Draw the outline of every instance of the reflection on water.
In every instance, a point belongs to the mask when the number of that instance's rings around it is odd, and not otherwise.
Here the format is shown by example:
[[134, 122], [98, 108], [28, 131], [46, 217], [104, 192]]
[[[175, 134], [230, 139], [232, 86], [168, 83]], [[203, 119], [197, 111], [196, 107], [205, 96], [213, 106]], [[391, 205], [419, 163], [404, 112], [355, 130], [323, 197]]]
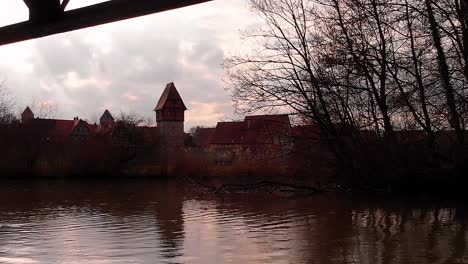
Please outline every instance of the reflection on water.
[[275, 263], [468, 263], [466, 238], [467, 210], [453, 204], [433, 204], [383, 199], [364, 199], [341, 194], [326, 194], [313, 197], [288, 199], [257, 196], [236, 196], [222, 197], [190, 190], [175, 183], [152, 181], [84, 182], [3, 182], [0, 186], [0, 263]]

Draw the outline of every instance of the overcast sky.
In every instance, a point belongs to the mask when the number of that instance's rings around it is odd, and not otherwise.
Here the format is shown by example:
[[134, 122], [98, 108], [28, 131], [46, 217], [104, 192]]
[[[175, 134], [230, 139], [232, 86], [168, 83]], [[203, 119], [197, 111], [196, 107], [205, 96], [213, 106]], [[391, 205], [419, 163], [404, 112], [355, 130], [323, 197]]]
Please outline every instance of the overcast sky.
[[[239, 30], [255, 26], [259, 23], [250, 12], [246, 0], [217, 0], [204, 4], [104, 25], [96, 27], [4, 46], [0, 46], [0, 80], [4, 80], [7, 87], [21, 109], [28, 105], [50, 104], [57, 108], [56, 118], [71, 119], [75, 116], [95, 122], [106, 108], [117, 116], [121, 111], [137, 113], [147, 118], [155, 119], [153, 109], [166, 83], [174, 82], [189, 109], [186, 113], [186, 130], [195, 125], [214, 125], [221, 119], [235, 118], [234, 111], [229, 96], [229, 92], [224, 90], [222, 79], [223, 73], [221, 66], [224, 56], [239, 53], [243, 48]], [[22, 0], [1, 0], [0, 17], [0, 25], [6, 25], [28, 19], [28, 11]], [[95, 0], [71, 0], [68, 9], [71, 9], [103, 1]]]

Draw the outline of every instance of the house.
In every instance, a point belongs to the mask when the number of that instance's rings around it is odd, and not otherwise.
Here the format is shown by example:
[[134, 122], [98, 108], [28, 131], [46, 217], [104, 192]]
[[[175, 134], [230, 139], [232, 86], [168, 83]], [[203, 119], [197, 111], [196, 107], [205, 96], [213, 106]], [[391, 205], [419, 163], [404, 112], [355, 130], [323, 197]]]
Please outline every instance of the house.
[[216, 130], [216, 128], [203, 128], [197, 127], [194, 133], [193, 134], [193, 144], [198, 147], [205, 149], [209, 148], [210, 145], [214, 134], [215, 134]]
[[218, 122], [217, 126], [213, 130], [203, 131], [209, 136], [205, 140], [209, 139], [209, 144], [205, 142], [204, 145], [212, 149], [224, 148], [227, 147], [233, 149], [248, 149], [252, 151], [259, 149], [264, 150], [264, 149], [281, 148], [288, 144], [288, 140], [291, 135], [291, 126], [289, 116], [284, 114], [285, 115], [264, 115], [246, 116], [243, 121], [231, 122]]
[[72, 120], [50, 119], [35, 118], [33, 111], [28, 107], [23, 111], [21, 126], [39, 138], [41, 142], [70, 142], [91, 143], [90, 138], [94, 143], [99, 142], [117, 147], [129, 151], [141, 153], [154, 147], [159, 157], [169, 160], [177, 156], [180, 151], [196, 148], [217, 155], [223, 164], [238, 158], [270, 160], [296, 150], [298, 145], [305, 146], [306, 138], [319, 131], [316, 126], [304, 127], [292, 127], [289, 115], [285, 114], [255, 115], [246, 116], [243, 120], [230, 122], [218, 122], [215, 128], [199, 128], [190, 136], [184, 132], [184, 126], [186, 106], [173, 81], [166, 85], [153, 110], [155, 114], [157, 126], [134, 126], [115, 119], [109, 110], [105, 110], [99, 120], [99, 124], [91, 124], [77, 117]]
[[225, 122], [218, 122], [216, 128], [199, 128], [195, 131], [193, 136], [195, 144], [200, 148], [206, 151], [214, 153], [223, 160], [222, 163], [229, 163], [236, 158], [249, 157], [253, 157], [261, 159], [269, 159], [291, 149], [292, 145], [291, 138], [291, 126], [288, 114], [284, 114], [282, 115], [262, 115], [246, 116], [243, 121]]
[[187, 109], [182, 99], [173, 82], [170, 82], [165, 88], [155, 107], [157, 127], [145, 126], [140, 126], [130, 129], [126, 128], [122, 121], [116, 121], [107, 108], [99, 119], [99, 124], [91, 124], [75, 116], [72, 120], [36, 118], [30, 107], [26, 107], [21, 115], [21, 124], [15, 128], [24, 131], [20, 134], [27, 135], [32, 141], [57, 143], [76, 142], [87, 143], [93, 137], [99, 140], [104, 140], [106, 137], [112, 139], [110, 142], [117, 145], [140, 145], [155, 146], [157, 142], [160, 143], [160, 148], [167, 152], [177, 151], [182, 149], [186, 140], [186, 135], [184, 132], [184, 113]]
[[63, 142], [67, 140], [80, 141], [84, 141], [88, 139], [90, 135], [94, 134], [98, 130], [98, 125], [92, 125], [76, 117], [72, 120], [50, 119], [46, 119], [34, 118], [34, 114], [28, 106], [22, 113], [22, 128], [33, 133], [40, 141], [55, 142]]

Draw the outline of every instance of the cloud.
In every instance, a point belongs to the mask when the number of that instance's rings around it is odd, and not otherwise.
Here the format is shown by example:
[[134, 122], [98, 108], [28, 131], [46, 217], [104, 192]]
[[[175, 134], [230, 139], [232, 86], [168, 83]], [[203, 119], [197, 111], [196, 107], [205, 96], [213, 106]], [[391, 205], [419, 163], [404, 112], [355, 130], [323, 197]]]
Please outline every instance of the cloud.
[[135, 95], [130, 92], [128, 92], [124, 93], [121, 97], [123, 98], [129, 102], [135, 102], [139, 101], [139, 97]]
[[188, 128], [195, 126], [214, 126], [212, 120], [219, 120], [223, 117], [223, 113], [232, 107], [230, 102], [220, 103], [207, 103], [196, 101], [191, 101], [186, 104], [190, 111], [187, 111], [186, 116], [186, 128], [190, 129]]
[[[174, 81], [181, 95], [189, 107], [186, 120], [186, 128], [193, 124], [214, 125], [221, 117], [232, 116], [233, 110], [228, 93], [224, 90], [222, 80], [223, 72], [221, 66], [226, 53], [236, 52], [241, 46], [238, 29], [257, 23], [249, 14], [244, 0], [214, 1], [200, 5], [100, 26], [6, 46], [0, 46], [0, 78], [5, 78], [8, 85], [19, 100], [18, 104], [25, 106], [33, 101], [45, 101], [56, 102], [63, 119], [78, 116], [92, 120], [106, 108], [117, 115], [120, 111], [137, 113], [146, 118], [154, 118], [153, 108], [167, 83]], [[15, 7], [12, 0], [7, 0], [8, 4], [3, 5], [12, 12]], [[81, 7], [71, 1], [69, 9]], [[25, 16], [23, 7], [18, 10], [18, 15]], [[92, 4], [100, 1], [89, 0], [85, 4]], [[8, 11], [0, 11], [0, 17]], [[3, 18], [0, 22], [9, 21]]]

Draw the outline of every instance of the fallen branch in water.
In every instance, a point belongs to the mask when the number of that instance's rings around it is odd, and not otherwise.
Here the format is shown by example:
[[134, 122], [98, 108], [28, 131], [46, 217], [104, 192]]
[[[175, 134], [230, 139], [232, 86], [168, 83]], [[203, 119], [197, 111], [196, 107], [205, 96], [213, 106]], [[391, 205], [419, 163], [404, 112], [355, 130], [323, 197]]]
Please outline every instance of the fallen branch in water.
[[218, 189], [216, 189], [215, 193], [218, 193], [226, 189], [231, 189], [229, 190], [233, 191], [262, 190], [267, 191], [271, 193], [281, 188], [289, 188], [290, 192], [299, 190], [303, 191], [307, 191], [313, 193], [318, 193], [323, 191], [319, 189], [311, 186], [291, 184], [272, 181], [262, 181], [257, 183], [251, 184], [225, 184], [221, 185]]
[[192, 183], [193, 184], [199, 185], [200, 186], [214, 191], [215, 189], [216, 191], [216, 188], [212, 186], [204, 184], [201, 182], [199, 182], [192, 178], [188, 176], [185, 176], [184, 179], [185, 179]]

